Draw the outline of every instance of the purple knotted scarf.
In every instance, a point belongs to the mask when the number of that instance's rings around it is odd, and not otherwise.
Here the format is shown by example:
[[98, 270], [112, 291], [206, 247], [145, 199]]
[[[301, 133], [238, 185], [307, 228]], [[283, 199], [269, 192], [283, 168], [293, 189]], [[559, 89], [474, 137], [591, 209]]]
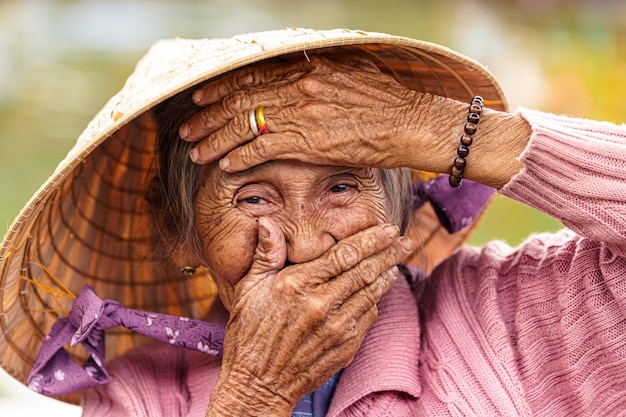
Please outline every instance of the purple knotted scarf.
[[[109, 382], [109, 376], [104, 367], [105, 351], [105, 330], [118, 326], [122, 326], [141, 334], [166, 343], [220, 356], [222, 356], [225, 327], [199, 320], [127, 309], [116, 301], [99, 298], [90, 286], [85, 285], [74, 302], [69, 316], [58, 320], [46, 337], [28, 379], [28, 386], [33, 390], [46, 395], [64, 395], [105, 384]], [[81, 343], [90, 355], [82, 367], [72, 359], [63, 347], [68, 341], [73, 347]]]

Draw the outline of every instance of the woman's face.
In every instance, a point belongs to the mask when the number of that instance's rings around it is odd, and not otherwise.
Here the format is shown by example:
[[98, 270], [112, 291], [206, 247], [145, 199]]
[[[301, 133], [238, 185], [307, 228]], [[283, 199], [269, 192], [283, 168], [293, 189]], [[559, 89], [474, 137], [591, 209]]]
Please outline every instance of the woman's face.
[[214, 164], [208, 168], [198, 193], [196, 207], [196, 222], [203, 245], [207, 262], [213, 273], [223, 303], [229, 311], [233, 300], [233, 287], [249, 270], [256, 247], [258, 231], [257, 221], [258, 217], [265, 217], [277, 224], [284, 234], [287, 250], [287, 264], [303, 263], [317, 258], [338, 241], [359, 231], [377, 224], [388, 222], [385, 195], [378, 170], [314, 165], [295, 161], [271, 161], [241, 173], [226, 173]]

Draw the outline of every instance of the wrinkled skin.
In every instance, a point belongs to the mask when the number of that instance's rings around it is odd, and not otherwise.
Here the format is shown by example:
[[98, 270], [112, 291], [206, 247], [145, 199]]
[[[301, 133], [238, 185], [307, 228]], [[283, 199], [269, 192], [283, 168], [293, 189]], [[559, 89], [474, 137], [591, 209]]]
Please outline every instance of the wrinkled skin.
[[376, 303], [398, 277], [397, 265], [413, 250], [413, 244], [408, 238], [400, 237], [398, 228], [388, 222], [386, 211], [386, 199], [378, 170], [314, 165], [293, 161], [273, 161], [239, 173], [227, 173], [212, 164], [199, 191], [196, 206], [197, 226], [204, 245], [207, 263], [212, 269], [222, 302], [230, 314], [224, 346], [225, 350], [220, 378], [213, 392], [208, 415], [289, 415], [299, 399], [322, 384], [336, 372], [351, 362], [368, 329], [377, 318]]
[[[312, 163], [345, 165], [348, 161], [357, 166], [386, 167], [408, 166], [402, 156], [406, 151], [408, 143], [391, 142], [390, 137], [401, 138], [397, 131], [401, 121], [410, 108], [419, 104], [422, 96], [403, 87], [390, 77], [383, 74], [370, 62], [357, 56], [344, 57], [310, 56], [310, 62], [300, 55], [287, 63], [268, 64], [243, 70], [230, 75], [195, 92], [194, 99], [198, 105], [206, 106], [206, 110], [199, 113], [180, 129], [181, 137], [191, 142], [207, 138], [198, 144], [192, 159], [199, 163], [210, 162], [228, 152], [228, 167], [224, 158], [220, 163], [223, 169], [241, 170], [270, 159], [298, 159]], [[262, 136], [246, 146], [236, 147], [252, 140], [254, 136], [249, 126], [248, 111], [264, 104], [268, 126], [273, 135]], [[249, 89], [253, 85], [259, 85], [253, 90]], [[336, 132], [329, 137], [327, 132]]]
[[[223, 170], [239, 171], [269, 160], [282, 159], [295, 159], [306, 162], [328, 165], [389, 168], [406, 167], [437, 173], [448, 173], [467, 117], [468, 103], [406, 89], [392, 78], [380, 72], [373, 63], [359, 56], [311, 56], [309, 60], [299, 54], [286, 62], [257, 65], [228, 75], [210, 83], [194, 92], [193, 101], [205, 108], [179, 128], [181, 138], [198, 144], [190, 153], [192, 160], [202, 164], [218, 160]], [[530, 135], [530, 126], [519, 116], [487, 108], [483, 110], [476, 139], [471, 148], [472, 155], [465, 170], [464, 177], [498, 189], [522, 168], [517, 158], [525, 148]], [[248, 113], [259, 106], [265, 106], [265, 118], [271, 133], [255, 138], [250, 128]]]

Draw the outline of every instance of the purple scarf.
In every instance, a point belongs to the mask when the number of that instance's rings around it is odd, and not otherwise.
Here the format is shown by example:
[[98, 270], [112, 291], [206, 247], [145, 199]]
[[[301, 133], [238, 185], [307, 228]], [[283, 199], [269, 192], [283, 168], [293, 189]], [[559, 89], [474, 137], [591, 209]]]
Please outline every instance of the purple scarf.
[[[118, 326], [122, 326], [151, 338], [175, 345], [219, 356], [223, 354], [224, 327], [203, 321], [161, 314], [151, 313], [124, 308], [120, 303], [112, 300], [101, 300], [90, 286], [85, 285], [74, 302], [69, 316], [58, 320], [46, 337], [28, 379], [28, 387], [40, 393], [54, 396], [63, 395], [109, 383], [109, 376], [104, 366], [105, 350], [105, 330]], [[68, 341], [73, 346], [81, 343], [89, 353], [90, 357], [83, 366], [78, 365], [63, 348]]]

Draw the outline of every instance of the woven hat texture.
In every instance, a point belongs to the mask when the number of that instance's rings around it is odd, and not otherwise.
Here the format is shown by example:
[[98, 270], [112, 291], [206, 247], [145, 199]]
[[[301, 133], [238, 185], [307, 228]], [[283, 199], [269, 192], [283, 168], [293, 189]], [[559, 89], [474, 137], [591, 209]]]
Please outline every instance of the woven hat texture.
[[[5, 236], [0, 249], [0, 365], [22, 383], [26, 380], [43, 339], [55, 321], [69, 311], [74, 297], [86, 283], [91, 285], [100, 297], [118, 300], [124, 307], [202, 319], [218, 294], [207, 270], [200, 269], [190, 277], [168, 259], [155, 260], [151, 248], [155, 232], [151, 227], [145, 197], [148, 186], [156, 171], [154, 149], [156, 125], [149, 109], [168, 98], [193, 86], [237, 68], [283, 54], [327, 48], [357, 49], [369, 55], [379, 68], [409, 88], [469, 102], [473, 95], [481, 95], [489, 108], [506, 111], [507, 103], [495, 78], [480, 64], [442, 46], [402, 37], [346, 30], [321, 31], [302, 29], [286, 29], [275, 31], [242, 35], [227, 39], [198, 40], [174, 39], [157, 42], [140, 62], [120, 92], [109, 101], [87, 127], [66, 157], [25, 206]], [[427, 204], [419, 210], [417, 226], [411, 233], [424, 247], [415, 263], [428, 271], [465, 241], [470, 228], [451, 236], [442, 228]], [[107, 361], [144, 342], [142, 338], [130, 332], [114, 329], [107, 334]], [[77, 350], [72, 352], [79, 362], [86, 357], [85, 351]], [[63, 400], [75, 401], [77, 396]]]

